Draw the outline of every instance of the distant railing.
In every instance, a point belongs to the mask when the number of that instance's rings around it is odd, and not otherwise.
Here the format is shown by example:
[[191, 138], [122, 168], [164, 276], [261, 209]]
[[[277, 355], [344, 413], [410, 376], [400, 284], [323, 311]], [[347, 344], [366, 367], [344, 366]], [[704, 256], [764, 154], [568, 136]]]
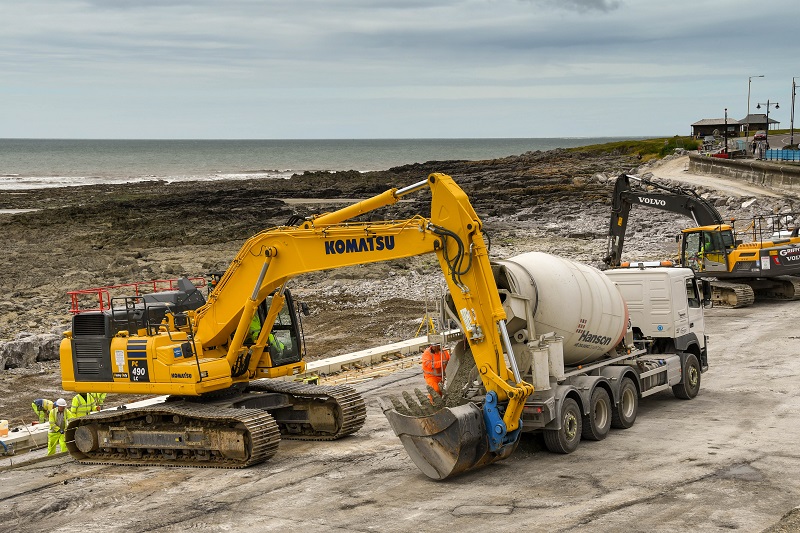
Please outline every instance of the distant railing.
[[800, 162], [800, 150], [787, 150], [771, 149], [765, 151], [765, 160], [784, 161], [796, 161]]

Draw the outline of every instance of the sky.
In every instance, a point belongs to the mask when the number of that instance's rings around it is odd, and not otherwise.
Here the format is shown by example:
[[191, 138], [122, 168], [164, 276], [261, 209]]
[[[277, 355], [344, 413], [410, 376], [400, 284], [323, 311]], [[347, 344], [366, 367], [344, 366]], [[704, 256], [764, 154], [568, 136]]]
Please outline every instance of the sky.
[[0, 0], [0, 138], [306, 139], [580, 137], [689, 135], [691, 123], [704, 118], [744, 118], [747, 113], [748, 77], [751, 81], [750, 112], [755, 113], [756, 103], [779, 102], [780, 108], [770, 107], [770, 116], [789, 128], [793, 75], [800, 83], [800, 1], [750, 0], [509, 0], [69, 0]]

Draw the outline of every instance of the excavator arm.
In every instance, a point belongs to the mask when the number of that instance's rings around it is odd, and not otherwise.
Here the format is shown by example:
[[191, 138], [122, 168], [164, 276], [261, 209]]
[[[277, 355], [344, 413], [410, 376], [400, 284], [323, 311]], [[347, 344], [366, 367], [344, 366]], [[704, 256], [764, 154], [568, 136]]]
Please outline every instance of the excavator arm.
[[[623, 174], [618, 177], [615, 183], [612, 201], [612, 207], [609, 230], [608, 249], [604, 262], [611, 267], [620, 267], [622, 253], [630, 210], [633, 205], [639, 205], [676, 213], [692, 219], [696, 226], [708, 226], [724, 224], [723, 218], [714, 206], [691, 189], [680, 187], [668, 187], [640, 177]], [[637, 188], [632, 187], [632, 182], [639, 184]], [[652, 187], [648, 190], [643, 186]]]
[[[429, 458], [417, 463], [428, 476], [440, 479], [508, 455], [517, 443], [523, 406], [533, 387], [521, 379], [505, 324], [506, 317], [494, 279], [480, 221], [463, 190], [448, 175], [432, 174], [428, 179], [403, 189], [392, 189], [373, 198], [334, 212], [309, 219], [297, 227], [280, 227], [261, 232], [246, 242], [209, 297], [207, 304], [197, 311], [194, 322], [195, 340], [202, 352], [216, 350], [227, 344], [225, 357], [231, 369], [230, 383], [246, 381], [252, 378], [268, 353], [263, 349], [275, 314], [271, 308], [256, 344], [252, 347], [244, 346], [244, 339], [258, 305], [271, 294], [276, 293], [272, 306], [281, 306], [280, 296], [287, 281], [304, 273], [385, 261], [431, 253], [436, 254], [473, 357], [487, 393], [487, 404], [476, 423], [474, 410], [451, 410], [444, 408], [435, 416], [447, 418], [450, 433], [470, 433], [468, 438], [454, 437], [460, 448], [475, 448], [475, 438], [485, 451], [472, 458], [447, 457], [447, 447], [437, 443], [440, 449], [431, 470]], [[352, 218], [396, 202], [404, 196], [424, 188], [431, 190], [431, 214], [429, 218], [418, 216], [407, 220], [383, 222], [347, 222]], [[419, 420], [403, 423], [416, 425], [417, 436], [435, 441], [441, 437], [426, 433], [430, 417], [421, 416]], [[414, 459], [420, 438], [413, 444], [403, 442]], [[466, 417], [470, 429], [464, 429]]]

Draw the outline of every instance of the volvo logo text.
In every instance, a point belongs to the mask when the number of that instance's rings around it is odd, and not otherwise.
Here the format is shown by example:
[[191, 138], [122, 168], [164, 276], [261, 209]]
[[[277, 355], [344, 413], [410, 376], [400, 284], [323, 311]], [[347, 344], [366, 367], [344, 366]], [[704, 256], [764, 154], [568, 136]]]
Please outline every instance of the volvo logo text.
[[638, 196], [640, 197], [637, 197], [640, 203], [652, 205], [662, 206], [666, 206], [666, 201], [661, 199], [657, 199]]

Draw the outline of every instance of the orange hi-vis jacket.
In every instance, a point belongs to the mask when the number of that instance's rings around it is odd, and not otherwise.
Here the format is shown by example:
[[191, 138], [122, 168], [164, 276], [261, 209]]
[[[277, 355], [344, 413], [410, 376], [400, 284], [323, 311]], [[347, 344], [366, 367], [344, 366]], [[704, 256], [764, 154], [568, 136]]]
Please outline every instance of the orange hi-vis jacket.
[[436, 391], [441, 393], [440, 387], [443, 377], [444, 370], [450, 357], [449, 350], [441, 350], [434, 352], [430, 347], [422, 354], [422, 361], [423, 373], [426, 383]]

